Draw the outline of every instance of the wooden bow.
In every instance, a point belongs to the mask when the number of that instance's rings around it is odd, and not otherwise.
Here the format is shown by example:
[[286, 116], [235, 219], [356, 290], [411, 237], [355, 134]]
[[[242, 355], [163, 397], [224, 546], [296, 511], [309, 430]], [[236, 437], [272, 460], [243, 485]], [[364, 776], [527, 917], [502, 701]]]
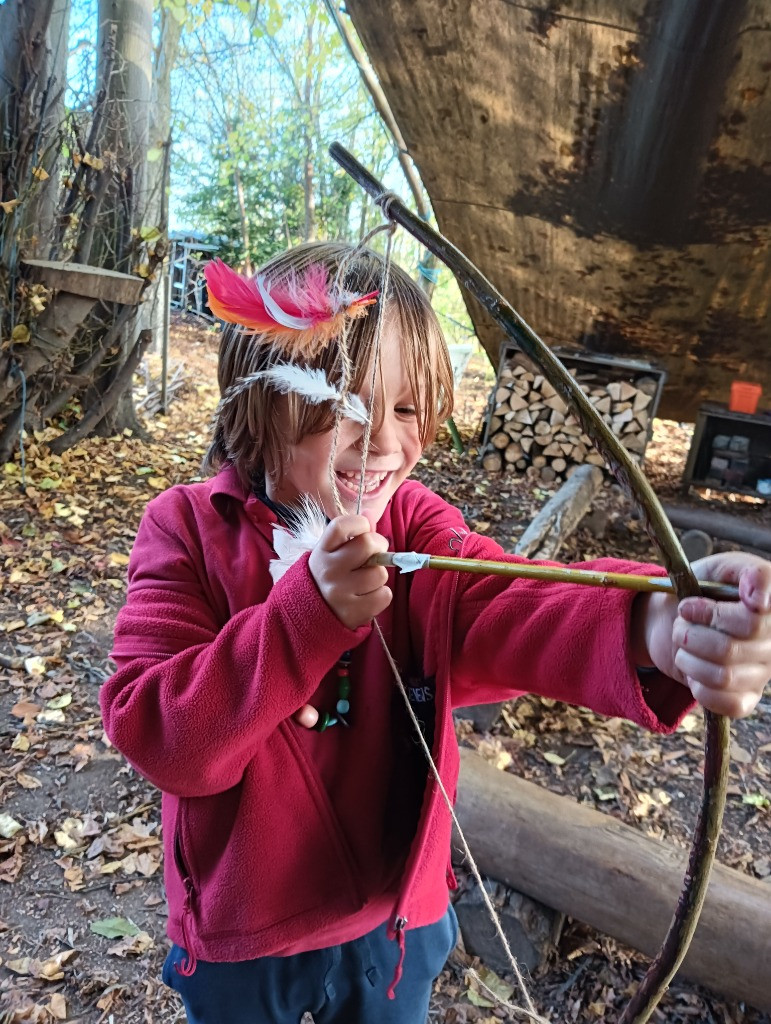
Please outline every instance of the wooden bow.
[[[395, 194], [390, 192], [339, 143], [333, 143], [329, 151], [334, 160], [374, 199], [386, 217], [403, 228], [443, 262], [467, 290], [486, 308], [505, 333], [535, 364], [568, 405], [628, 495], [635, 501], [643, 516], [650, 536], [656, 542], [678, 598], [697, 596], [702, 592], [673, 528], [645, 475], [604, 421], [564, 365], [472, 262], [456, 247], [408, 209]], [[726, 718], [705, 710], [705, 759], [703, 795], [693, 834], [685, 878], [674, 915], [662, 944], [639, 987], [622, 1014], [618, 1024], [643, 1024], [648, 1020], [686, 955], [705, 897], [716, 852], [725, 803], [729, 761], [730, 727]]]

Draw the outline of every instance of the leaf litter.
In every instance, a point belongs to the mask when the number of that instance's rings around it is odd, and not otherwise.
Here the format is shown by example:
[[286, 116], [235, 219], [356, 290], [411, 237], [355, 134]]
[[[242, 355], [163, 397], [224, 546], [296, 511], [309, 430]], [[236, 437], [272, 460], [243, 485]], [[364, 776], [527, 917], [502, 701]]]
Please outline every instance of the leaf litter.
[[[90, 438], [58, 457], [47, 451], [44, 434], [27, 438], [24, 486], [18, 453], [2, 472], [0, 495], [0, 695], [3, 729], [0, 793], [0, 1016], [4, 1024], [39, 1022], [167, 1024], [181, 1019], [179, 998], [159, 981], [166, 949], [159, 796], [112, 748], [100, 724], [97, 689], [108, 674], [113, 620], [123, 598], [131, 544], [146, 502], [165, 487], [197, 478], [216, 401], [216, 333], [180, 318], [172, 329], [172, 354], [187, 377], [166, 416], [144, 418], [144, 437]], [[527, 696], [506, 706], [492, 732], [480, 736], [466, 719], [458, 722], [459, 738], [492, 763], [678, 845], [685, 845], [699, 796], [702, 725], [697, 715], [674, 737], [651, 737], [630, 724]], [[464, 455], [455, 454], [445, 429], [422, 458], [415, 475], [459, 507], [471, 526], [494, 537], [509, 551], [551, 492], [511, 477], [486, 477], [477, 460], [481, 423], [493, 376], [486, 361], [473, 356], [459, 391], [455, 419], [467, 446]], [[532, 998], [556, 1021], [616, 1019], [644, 965], [642, 957], [577, 922], [567, 922], [556, 955], [531, 979]], [[755, 717], [736, 724], [729, 804], [719, 859], [768, 883], [771, 896], [770, 775], [771, 709], [765, 703]], [[430, 1020], [485, 1024], [509, 1018], [490, 992], [508, 1000], [512, 984], [463, 951], [462, 942], [436, 984]], [[570, 537], [560, 556], [570, 561], [605, 554], [656, 560], [648, 540], [626, 499], [612, 486], [604, 488], [589, 522]], [[678, 1024], [696, 1019], [724, 1024], [768, 1024], [769, 1017], [678, 981], [666, 997], [657, 1019]], [[658, 421], [647, 470], [661, 496], [676, 496], [690, 435], [688, 426]], [[159, 372], [158, 359], [149, 359], [143, 387]], [[728, 499], [712, 494], [705, 499], [718, 507]], [[730, 508], [758, 519], [758, 509]]]

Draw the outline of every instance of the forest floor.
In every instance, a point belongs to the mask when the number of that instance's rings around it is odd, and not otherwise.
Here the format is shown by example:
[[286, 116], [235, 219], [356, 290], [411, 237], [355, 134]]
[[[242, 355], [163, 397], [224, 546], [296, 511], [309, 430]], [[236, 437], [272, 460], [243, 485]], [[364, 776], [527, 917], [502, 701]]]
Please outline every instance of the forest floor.
[[[168, 1024], [185, 1021], [178, 999], [159, 980], [166, 949], [159, 796], [111, 747], [101, 727], [97, 694], [108, 673], [113, 620], [123, 600], [128, 553], [145, 503], [162, 489], [197, 476], [216, 399], [216, 333], [179, 321], [173, 328], [171, 362], [185, 378], [166, 416], [145, 416], [145, 437], [91, 438], [57, 458], [49, 454], [43, 436], [27, 439], [23, 475], [19, 456], [4, 468], [0, 505], [0, 808], [0, 1023], [67, 1021], [73, 1024]], [[499, 767], [608, 813], [645, 833], [685, 847], [699, 798], [703, 732], [701, 715], [691, 715], [677, 735], [663, 738], [553, 702], [527, 697], [508, 705], [498, 725], [483, 737], [459, 722], [459, 737]], [[456, 421], [468, 449], [456, 455], [445, 432], [425, 454], [415, 474], [462, 510], [471, 527], [491, 534], [509, 551], [550, 492], [511, 478], [485, 478], [475, 454], [480, 425], [493, 377], [484, 359], [474, 358], [459, 389]], [[616, 1020], [643, 968], [642, 957], [577, 922], [567, 921], [551, 962], [530, 981], [535, 1004], [555, 1022]], [[771, 898], [771, 701], [765, 699], [753, 717], [735, 724], [728, 804], [718, 856], [722, 862], [765, 881]], [[608, 484], [594, 504], [593, 514], [567, 542], [559, 557], [570, 562], [603, 554], [657, 560], [639, 520], [617, 487]], [[437, 983], [431, 1020], [488, 1024], [509, 1018], [506, 1010], [487, 1004], [466, 969], [470, 959], [460, 948]], [[677, 981], [652, 1019], [671, 1023], [771, 1024], [771, 1017]], [[658, 420], [645, 468], [660, 496], [684, 502], [679, 487], [691, 428]], [[701, 491], [686, 500], [769, 523], [769, 507]], [[158, 373], [158, 359], [151, 357], [146, 384]]]

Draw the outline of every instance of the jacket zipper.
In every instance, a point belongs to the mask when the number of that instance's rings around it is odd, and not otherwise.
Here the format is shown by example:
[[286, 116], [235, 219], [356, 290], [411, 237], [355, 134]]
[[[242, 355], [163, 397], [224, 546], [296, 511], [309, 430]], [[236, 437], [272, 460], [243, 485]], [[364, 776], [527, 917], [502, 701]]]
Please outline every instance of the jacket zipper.
[[145, 657], [169, 659], [175, 655], [167, 651], [163, 652], [153, 651], [143, 651], [120, 651], [117, 655], [118, 658], [143, 658]]
[[367, 901], [361, 887], [358, 872], [352, 852], [324, 788], [317, 774], [315, 766], [307, 757], [294, 732], [298, 727], [288, 720], [279, 726], [294, 753], [295, 759], [303, 765], [313, 801], [318, 809], [323, 815], [330, 834], [337, 848], [338, 854], [347, 867], [351, 891], [359, 906], [363, 907]]
[[174, 854], [175, 862], [185, 890], [185, 897], [183, 903], [181, 922], [182, 935], [186, 955], [186, 959], [175, 965], [176, 972], [185, 977], [190, 977], [194, 972], [197, 965], [197, 959], [191, 945], [190, 938], [189, 923], [192, 916], [192, 903], [197, 893], [184, 857], [181, 834], [181, 825], [179, 819], [181, 812], [180, 806], [174, 839]]
[[[387, 994], [390, 999], [395, 998], [395, 989], [402, 975], [405, 950], [404, 930], [408, 922], [407, 913], [408, 897], [418, 870], [421, 848], [415, 850], [399, 894], [393, 920], [392, 937], [396, 939], [399, 945], [400, 953], [395, 973]], [[447, 638], [443, 664], [446, 676], [450, 675], [447, 668], [452, 632], [452, 619], [459, 574], [455, 572], [453, 578], [448, 610], [449, 620], [445, 634]], [[432, 772], [428, 771], [433, 788], [431, 798], [422, 822], [430, 820], [437, 802], [442, 796]], [[444, 688], [444, 693], [441, 714], [437, 711], [437, 721], [435, 727], [435, 736], [442, 733], [440, 723], [444, 720], [450, 699], [450, 690], [449, 685]], [[438, 747], [432, 754], [439, 754]], [[440, 678], [439, 671], [436, 679]]]

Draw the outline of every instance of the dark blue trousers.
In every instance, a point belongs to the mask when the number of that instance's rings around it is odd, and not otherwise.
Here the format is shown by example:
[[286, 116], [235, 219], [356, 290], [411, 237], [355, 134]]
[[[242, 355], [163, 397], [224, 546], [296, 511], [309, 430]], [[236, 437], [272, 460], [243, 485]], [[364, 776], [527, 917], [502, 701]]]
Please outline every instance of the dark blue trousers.
[[357, 940], [328, 948], [284, 957], [265, 957], [243, 962], [219, 963], [199, 961], [192, 977], [183, 977], [174, 966], [185, 959], [185, 951], [174, 945], [163, 968], [163, 981], [182, 996], [189, 1024], [299, 1024], [304, 1012], [310, 1012], [316, 1024], [425, 1024], [434, 982], [457, 941], [457, 921], [452, 906], [437, 924], [405, 931], [406, 949], [402, 976], [392, 1001], [386, 996], [399, 958], [399, 943], [387, 938], [385, 924]]

